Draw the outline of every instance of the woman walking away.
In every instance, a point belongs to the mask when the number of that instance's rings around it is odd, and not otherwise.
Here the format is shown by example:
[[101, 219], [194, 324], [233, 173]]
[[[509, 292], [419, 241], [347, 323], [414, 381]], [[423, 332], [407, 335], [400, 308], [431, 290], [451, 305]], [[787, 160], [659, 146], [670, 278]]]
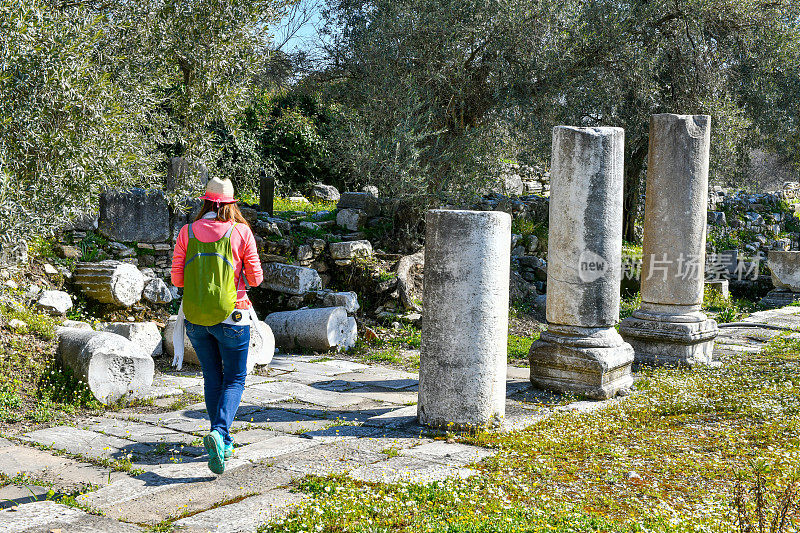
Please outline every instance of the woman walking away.
[[233, 198], [233, 187], [230, 180], [211, 179], [203, 196], [204, 204], [195, 221], [182, 227], [175, 247], [171, 272], [172, 282], [176, 287], [184, 287], [183, 299], [176, 324], [174, 337], [175, 357], [173, 364], [180, 369], [182, 365], [184, 328], [202, 366], [206, 407], [211, 423], [210, 433], [203, 439], [209, 456], [208, 465], [210, 470], [218, 475], [224, 472], [226, 459], [233, 454], [233, 440], [229, 431], [240, 403], [245, 381], [251, 322], [256, 319], [245, 290], [247, 285], [256, 286], [262, 282], [263, 276], [254, 236]]

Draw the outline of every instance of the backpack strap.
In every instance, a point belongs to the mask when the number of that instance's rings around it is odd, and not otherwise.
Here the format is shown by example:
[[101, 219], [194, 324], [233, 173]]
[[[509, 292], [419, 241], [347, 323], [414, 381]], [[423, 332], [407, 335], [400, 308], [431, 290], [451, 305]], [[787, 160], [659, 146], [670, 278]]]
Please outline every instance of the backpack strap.
[[236, 222], [235, 221], [226, 233], [225, 232], [224, 238], [230, 238], [232, 234], [233, 230], [238, 223]]

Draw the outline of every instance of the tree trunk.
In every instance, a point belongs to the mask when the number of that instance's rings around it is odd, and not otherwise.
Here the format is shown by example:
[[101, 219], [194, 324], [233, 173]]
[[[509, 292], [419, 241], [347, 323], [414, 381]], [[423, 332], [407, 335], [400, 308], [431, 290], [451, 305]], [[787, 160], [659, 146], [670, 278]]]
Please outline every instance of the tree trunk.
[[648, 140], [646, 136], [644, 138], [633, 142], [631, 151], [625, 166], [624, 196], [623, 203], [623, 240], [630, 242], [635, 242], [639, 241], [635, 226], [641, 206], [640, 202], [643, 180], [642, 178], [647, 154]]

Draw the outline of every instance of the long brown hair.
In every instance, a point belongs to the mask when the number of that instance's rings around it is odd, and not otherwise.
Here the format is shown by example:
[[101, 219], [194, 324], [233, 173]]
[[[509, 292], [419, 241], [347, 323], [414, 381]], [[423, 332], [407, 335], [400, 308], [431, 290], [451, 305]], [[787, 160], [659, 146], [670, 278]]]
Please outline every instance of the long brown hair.
[[205, 199], [203, 206], [194, 221], [200, 220], [203, 216], [209, 212], [214, 211], [217, 213], [216, 220], [225, 222], [232, 221], [249, 225], [235, 202], [223, 204], [218, 207], [216, 203]]

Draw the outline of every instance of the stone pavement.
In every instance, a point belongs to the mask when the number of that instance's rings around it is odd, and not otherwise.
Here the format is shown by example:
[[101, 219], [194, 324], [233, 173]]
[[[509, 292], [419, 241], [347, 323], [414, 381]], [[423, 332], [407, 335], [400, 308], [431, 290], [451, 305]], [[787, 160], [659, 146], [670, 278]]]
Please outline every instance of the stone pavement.
[[[248, 376], [242, 403], [232, 429], [237, 449], [224, 474], [216, 477], [207, 468], [201, 438], [208, 430], [208, 418], [202, 403], [158, 414], [130, 409], [14, 436], [12, 440], [0, 440], [0, 472], [11, 477], [22, 474], [51, 484], [56, 493], [87, 491], [77, 501], [104, 513], [101, 517], [41, 499], [46, 488], [13, 484], [0, 490], [0, 507], [0, 531], [25, 531], [142, 531], [169, 518], [183, 532], [245, 532], [286, 513], [303, 500], [303, 494], [291, 491], [291, 483], [308, 474], [349, 473], [353, 478], [368, 481], [428, 481], [473, 475], [470, 465], [492, 454], [491, 450], [434, 440], [416, 423], [417, 374], [322, 357], [279, 355], [273, 359], [268, 376]], [[532, 402], [547, 395], [529, 389], [527, 368], [509, 368], [507, 411], [509, 428], [523, 427], [544, 416], [548, 409]], [[161, 374], [154, 385], [202, 395], [202, 376], [196, 370]], [[113, 459], [131, 462], [131, 474], [98, 465]], [[170, 406], [172, 398], [156, 400], [157, 405]]]
[[[319, 357], [276, 355], [268, 376], [249, 376], [234, 429], [237, 449], [224, 474], [216, 477], [207, 468], [200, 437], [208, 430], [208, 420], [202, 403], [163, 413], [118, 412], [0, 440], [0, 472], [9, 476], [21, 474], [50, 483], [57, 494], [88, 489], [78, 502], [103, 512], [103, 517], [41, 499], [46, 490], [36, 486], [12, 485], [0, 489], [0, 509], [18, 501], [18, 507], [0, 510], [0, 530], [12, 532], [52, 531], [119, 532], [146, 531], [147, 526], [173, 519], [177, 532], [251, 532], [263, 523], [286, 514], [305, 497], [291, 490], [291, 483], [309, 474], [347, 473], [356, 480], [392, 482], [404, 480], [423, 482], [473, 474], [472, 464], [494, 453], [490, 450], [432, 439], [416, 422], [417, 375], [393, 369]], [[755, 313], [743, 321], [756, 327], [721, 328], [714, 357], [736, 353], [754, 353], [782, 330], [756, 326], [760, 322], [800, 331], [800, 306]], [[506, 429], [521, 429], [554, 411], [540, 404], [548, 395], [529, 386], [528, 369], [509, 367]], [[198, 372], [184, 371], [159, 376], [157, 385], [202, 394], [202, 378]], [[108, 459], [128, 459], [133, 469], [130, 475], [97, 465]], [[555, 409], [587, 410], [603, 406], [603, 402], [578, 402]], [[168, 398], [155, 401], [165, 407], [172, 401]]]

